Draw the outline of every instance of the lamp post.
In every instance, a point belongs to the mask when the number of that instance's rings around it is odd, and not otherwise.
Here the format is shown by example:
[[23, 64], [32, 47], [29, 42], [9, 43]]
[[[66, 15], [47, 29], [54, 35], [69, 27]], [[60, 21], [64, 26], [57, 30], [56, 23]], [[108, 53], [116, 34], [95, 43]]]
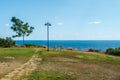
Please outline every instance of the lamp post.
[[47, 51], [49, 51], [49, 26], [50, 26], [52, 25], [48, 22], [47, 22], [43, 25], [47, 26]]

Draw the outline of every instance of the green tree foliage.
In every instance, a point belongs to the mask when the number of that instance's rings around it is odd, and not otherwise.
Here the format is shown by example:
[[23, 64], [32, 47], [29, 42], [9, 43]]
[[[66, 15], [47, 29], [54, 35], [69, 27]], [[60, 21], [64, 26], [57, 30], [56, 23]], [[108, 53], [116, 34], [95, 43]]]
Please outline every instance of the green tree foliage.
[[25, 23], [19, 19], [15, 18], [17, 17], [12, 17], [11, 22], [13, 22], [13, 26], [12, 24], [11, 28], [15, 33], [16, 31], [16, 35], [11, 36], [14, 38], [15, 37], [23, 37], [23, 46], [24, 44], [24, 38], [25, 36], [29, 36], [33, 31], [34, 27], [29, 26], [29, 24], [27, 23]]
[[0, 47], [10, 47], [15, 46], [15, 42], [9, 37], [5, 38], [7, 39], [0, 38]]
[[110, 48], [106, 50], [106, 54], [115, 55], [116, 56], [120, 56], [120, 48], [118, 48], [112, 49], [114, 48]]

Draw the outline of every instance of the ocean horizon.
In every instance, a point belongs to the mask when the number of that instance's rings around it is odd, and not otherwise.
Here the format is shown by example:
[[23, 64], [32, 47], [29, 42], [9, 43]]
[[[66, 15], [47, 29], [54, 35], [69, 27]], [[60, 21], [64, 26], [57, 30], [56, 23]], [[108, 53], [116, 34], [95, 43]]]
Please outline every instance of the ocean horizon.
[[[71, 48], [81, 50], [95, 49], [96, 50], [103, 50], [104, 51], [109, 48], [119, 48], [120, 46], [120, 40], [50, 40], [50, 46], [48, 47], [53, 48], [56, 46], [62, 46], [64, 48]], [[47, 46], [47, 40], [25, 40], [25, 44], [29, 44], [42, 45]], [[22, 45], [22, 43], [23, 45], [22, 40], [15, 40], [16, 44], [18, 45]]]

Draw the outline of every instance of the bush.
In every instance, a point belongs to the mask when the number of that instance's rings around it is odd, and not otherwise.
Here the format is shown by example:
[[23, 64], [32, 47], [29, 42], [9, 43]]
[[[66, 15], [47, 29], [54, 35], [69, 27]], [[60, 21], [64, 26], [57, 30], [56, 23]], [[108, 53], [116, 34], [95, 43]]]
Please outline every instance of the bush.
[[10, 37], [6, 37], [6, 39], [0, 38], [0, 47], [6, 47], [4, 48], [8, 47], [12, 47], [15, 46], [15, 41], [13, 41]]
[[86, 51], [91, 52], [103, 53], [103, 51], [101, 50], [89, 49]]
[[116, 49], [110, 48], [108, 48], [105, 53], [108, 54], [118, 56], [120, 56], [120, 48], [114, 48]]
[[74, 49], [70, 47], [66, 49], [72, 51]]
[[94, 49], [89, 49], [86, 51], [90, 52], [94, 52]]

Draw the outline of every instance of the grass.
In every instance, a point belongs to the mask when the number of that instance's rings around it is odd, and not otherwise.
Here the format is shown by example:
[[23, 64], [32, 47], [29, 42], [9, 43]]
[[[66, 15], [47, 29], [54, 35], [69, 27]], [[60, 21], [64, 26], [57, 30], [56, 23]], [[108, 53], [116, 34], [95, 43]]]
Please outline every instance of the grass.
[[34, 72], [26, 78], [29, 80], [74, 80], [76, 79], [64, 73], [48, 72], [46, 71], [34, 71]]
[[110, 63], [108, 62], [113, 63], [111, 62], [116, 63], [120, 63], [120, 58], [118, 57], [119, 58], [108, 55], [98, 54], [90, 54], [89, 52], [87, 53], [82, 52], [70, 51], [52, 51], [48, 52], [44, 51], [42, 53], [44, 54], [41, 54], [41, 58], [42, 56], [43, 60], [47, 60], [49, 56], [50, 57], [64, 57], [74, 59], [78, 59], [84, 62], [87, 61], [91, 62], [89, 61], [94, 62], [101, 62]]
[[10, 61], [10, 59], [5, 57], [14, 57], [16, 61], [17, 60], [22, 61], [24, 62], [30, 59], [33, 54], [35, 51], [34, 49], [24, 48], [0, 48], [0, 62], [6, 62]]
[[110, 62], [116, 63], [120, 63], [120, 58], [114, 57], [108, 55], [104, 55], [100, 54], [102, 55], [98, 54], [87, 54], [81, 53], [75, 56], [77, 57], [77, 58], [82, 60], [86, 60], [89, 61], [87, 60], [92, 61], [103, 62], [107, 62], [110, 63], [108, 62], [112, 63]]
[[[74, 77], [75, 80], [120, 80], [120, 58], [118, 57], [111, 56], [102, 54], [98, 54], [86, 52], [87, 53], [76, 51], [52, 51], [48, 52], [44, 51], [40, 51], [40, 55], [43, 59], [43, 60], [39, 66], [37, 70], [38, 71], [38, 75], [41, 75], [41, 72], [48, 72], [48, 73], [52, 72], [57, 73], [66, 73], [66, 74], [71, 76], [69, 77]], [[30, 74], [34, 76], [36, 75], [32, 74]], [[33, 79], [36, 80], [40, 80], [38, 79]], [[46, 79], [41, 79], [44, 80], [48, 80]], [[56, 80], [58, 79], [54, 79], [52, 80]]]
[[21, 65], [28, 61], [35, 52], [35, 50], [34, 49], [26, 48], [0, 48], [0, 78], [1, 78], [5, 75], [12, 71], [16, 68], [17, 68]]
[[[102, 54], [91, 53], [87, 52], [71, 51], [55, 51], [51, 50], [48, 52], [43, 49], [37, 49], [39, 54], [42, 59], [42, 62], [38, 65], [37, 69], [30, 74], [30, 75], [24, 77], [27, 78], [29, 80], [120, 80], [120, 57], [116, 57]], [[0, 62], [10, 62], [15, 61], [24, 63], [25, 62], [30, 59], [33, 54], [37, 50], [30, 48], [10, 48], [4, 49], [6, 48], [0, 48]], [[7, 56], [15, 57], [15, 59], [14, 60], [10, 60], [5, 58]], [[6, 72], [2, 74], [0, 74], [0, 76], [2, 76], [7, 73]]]

